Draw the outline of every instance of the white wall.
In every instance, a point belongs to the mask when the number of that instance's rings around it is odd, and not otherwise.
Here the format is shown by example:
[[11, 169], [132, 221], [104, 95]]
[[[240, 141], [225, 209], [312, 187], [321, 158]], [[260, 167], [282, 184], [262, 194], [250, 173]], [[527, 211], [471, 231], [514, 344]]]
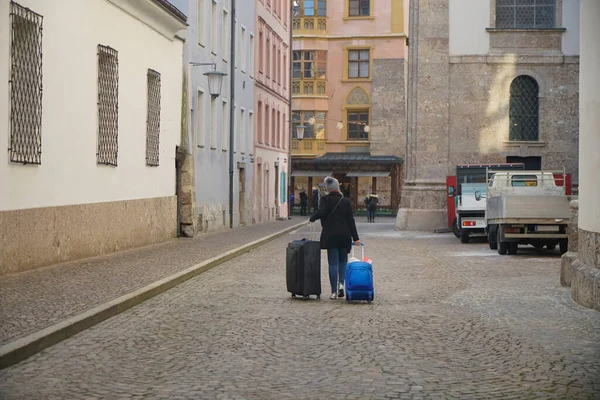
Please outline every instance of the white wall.
[[[0, 151], [0, 210], [8, 210], [170, 196], [175, 195], [175, 147], [179, 143], [180, 131], [182, 68], [182, 42], [178, 40], [171, 41], [105, 0], [19, 0], [19, 4], [43, 15], [43, 87], [42, 164], [37, 166], [9, 163], [8, 151]], [[119, 72], [119, 129], [118, 168], [96, 164], [97, 124], [97, 44], [108, 45], [118, 50]], [[146, 139], [146, 105], [147, 91], [146, 74], [149, 67], [161, 73], [161, 106], [160, 167], [147, 167], [145, 161]], [[9, 110], [10, 100], [8, 95], [9, 65], [9, 0], [0, 0], [0, 72], [0, 144], [9, 144]]]
[[562, 50], [565, 55], [579, 55], [580, 35], [580, 0], [563, 0], [563, 4], [562, 25], [566, 30], [562, 37]]
[[489, 53], [489, 36], [486, 29], [490, 27], [490, 0], [450, 0], [449, 9], [449, 24], [450, 28], [449, 45], [449, 51], [450, 55], [480, 55]]
[[600, 46], [597, 41], [600, 36], [600, 2], [596, 0], [581, 0], [581, 31], [580, 82], [579, 110], [580, 116], [579, 158], [580, 162], [579, 171], [580, 176], [579, 195], [579, 227], [587, 231], [600, 232], [600, 179], [597, 174], [600, 169], [600, 111]]

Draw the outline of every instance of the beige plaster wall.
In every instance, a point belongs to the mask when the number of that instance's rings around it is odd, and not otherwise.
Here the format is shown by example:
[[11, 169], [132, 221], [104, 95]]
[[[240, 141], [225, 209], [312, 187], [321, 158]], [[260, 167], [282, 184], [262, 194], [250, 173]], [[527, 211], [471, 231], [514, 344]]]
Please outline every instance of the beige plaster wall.
[[126, 201], [110, 202], [7, 211], [0, 212], [0, 275], [24, 271], [48, 265], [81, 259], [160, 242], [177, 236], [176, 196], [165, 197]]

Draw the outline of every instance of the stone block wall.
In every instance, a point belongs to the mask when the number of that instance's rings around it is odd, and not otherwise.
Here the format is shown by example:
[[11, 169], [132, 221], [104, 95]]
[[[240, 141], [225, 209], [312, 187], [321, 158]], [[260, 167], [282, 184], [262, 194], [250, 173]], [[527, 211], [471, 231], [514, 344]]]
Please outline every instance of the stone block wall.
[[579, 207], [577, 199], [570, 202], [570, 211], [571, 215], [568, 228], [568, 252], [562, 255], [561, 260], [561, 268], [560, 281], [561, 285], [569, 287], [571, 286], [572, 270], [571, 268], [573, 263], [577, 258], [578, 254], [578, 209]]
[[406, 148], [406, 109], [405, 86], [405, 59], [374, 59], [373, 64], [373, 74], [371, 108], [370, 152], [374, 155], [391, 155], [404, 157]]

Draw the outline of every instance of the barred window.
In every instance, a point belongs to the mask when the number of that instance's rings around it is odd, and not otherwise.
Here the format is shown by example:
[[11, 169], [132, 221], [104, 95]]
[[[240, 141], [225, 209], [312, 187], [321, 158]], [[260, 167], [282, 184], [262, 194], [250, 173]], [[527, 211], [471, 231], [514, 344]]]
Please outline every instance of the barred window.
[[556, 0], [496, 0], [496, 28], [555, 28], [555, 16]]
[[509, 141], [539, 141], [539, 87], [537, 81], [531, 77], [523, 75], [515, 78], [511, 84], [510, 91], [509, 121], [510, 125]]
[[10, 139], [9, 154], [11, 162], [26, 164], [41, 164], [41, 155], [42, 101], [42, 29], [43, 17], [27, 8], [11, 1], [10, 14], [11, 31], [10, 72]]
[[97, 164], [117, 166], [118, 140], [118, 51], [107, 46], [98, 45], [98, 127], [97, 150]]
[[151, 166], [159, 166], [159, 136], [160, 132], [161, 96], [161, 74], [151, 69], [148, 69], [147, 76], [147, 88], [148, 92], [147, 97], [147, 121], [146, 144], [146, 165]]
[[357, 110], [355, 111], [348, 111], [348, 121], [347, 125], [348, 131], [348, 140], [369, 140], [369, 134], [365, 131], [365, 127], [369, 125], [369, 110]]

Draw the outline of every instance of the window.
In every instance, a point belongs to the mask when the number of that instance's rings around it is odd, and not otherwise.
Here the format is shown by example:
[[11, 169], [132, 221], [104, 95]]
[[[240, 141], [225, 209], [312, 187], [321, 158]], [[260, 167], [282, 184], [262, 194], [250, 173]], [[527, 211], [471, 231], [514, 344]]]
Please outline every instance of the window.
[[146, 165], [151, 166], [159, 166], [159, 137], [160, 133], [161, 95], [161, 75], [156, 71], [148, 69], [147, 76], [147, 120], [146, 143]]
[[100, 164], [117, 166], [118, 139], [118, 51], [107, 46], [98, 45], [98, 130], [97, 153], [97, 163]]
[[277, 114], [275, 108], [272, 108], [272, 125], [273, 133], [271, 143], [273, 147], [277, 146], [278, 135], [279, 133], [277, 129]]
[[282, 60], [282, 54], [280, 49], [278, 49], [277, 54], [278, 54], [277, 59], [277, 81], [279, 85], [280, 86], [281, 86], [282, 76], [282, 64], [281, 66]]
[[370, 50], [348, 50], [348, 78], [369, 78], [369, 64]]
[[277, 118], [276, 116], [277, 124], [277, 129], [276, 133], [277, 137], [277, 147], [281, 148], [282, 146], [282, 134], [283, 134], [281, 130], [281, 112], [279, 111], [277, 111]]
[[293, 51], [293, 79], [326, 79], [326, 51]]
[[228, 148], [229, 136], [228, 121], [229, 123], [228, 102], [225, 98], [222, 101], [222, 116], [221, 131], [221, 149], [225, 152]]
[[273, 44], [272, 49], [272, 75], [273, 83], [275, 83], [277, 79], [277, 51], [276, 46], [277, 45]]
[[217, 124], [217, 116], [218, 118], [217, 109], [217, 98], [211, 98], [211, 102], [210, 104], [211, 108], [210, 110], [211, 114], [210, 129], [210, 148], [214, 151], [216, 148]]
[[211, 16], [211, 52], [216, 55], [217, 53], [217, 39], [218, 19], [217, 8], [217, 4], [214, 0], [212, 1]]
[[250, 33], [249, 38], [249, 56], [248, 71], [250, 76], [254, 76], [254, 35]]
[[496, 28], [555, 28], [555, 14], [556, 0], [496, 0]]
[[283, 86], [285, 90], [287, 87], [287, 72], [288, 68], [287, 57], [287, 50], [288, 49], [284, 50], [283, 59]]
[[229, 14], [227, 10], [223, 9], [222, 16], [222, 27], [221, 25], [222, 31], [221, 37], [222, 51], [222, 59], [226, 62], [229, 58], [230, 48], [231, 43], [230, 36], [230, 28]]
[[[292, 115], [292, 122], [293, 138], [297, 140], [297, 127], [301, 125], [305, 125], [304, 136], [305, 139], [326, 139], [325, 131], [326, 113], [319, 111], [295, 111]], [[314, 125], [310, 125], [311, 118], [315, 118]]]
[[206, 21], [205, 0], [198, 0], [197, 9], [197, 26], [198, 44], [202, 46], [206, 45], [205, 44], [206, 38], [205, 30], [206, 26]]
[[364, 16], [370, 16], [370, 0], [349, 0], [349, 16], [353, 17]]
[[538, 186], [538, 180], [536, 176], [534, 175], [513, 175], [511, 178], [511, 186], [516, 187], [534, 187]]
[[348, 136], [348, 140], [368, 140], [369, 138], [368, 132], [365, 132], [365, 128], [369, 123], [369, 110], [357, 110], [355, 111], [349, 111], [347, 115], [348, 117], [347, 122]]
[[245, 117], [246, 113], [245, 111], [242, 107], [241, 109], [239, 126], [240, 136], [240, 143], [239, 148], [241, 153], [243, 154], [245, 153], [246, 131], [246, 119]]
[[271, 116], [270, 112], [270, 108], [267, 104], [265, 110], [265, 143], [266, 145], [270, 145], [271, 141], [270, 120]]
[[264, 68], [263, 70], [264, 54], [264, 42], [263, 33], [259, 31], [259, 72], [263, 74]]
[[519, 76], [512, 81], [510, 89], [509, 124], [510, 122], [509, 141], [539, 141], [539, 87], [537, 81], [529, 76]]
[[263, 104], [260, 100], [258, 103], [258, 107], [257, 112], [258, 112], [257, 119], [258, 138], [258, 142], [262, 144], [264, 140], [264, 134], [263, 117], [262, 119], [263, 113]]
[[294, 16], [318, 16], [322, 17], [326, 16], [326, 0], [300, 0], [299, 8], [294, 8]]
[[205, 109], [206, 105], [205, 102], [204, 93], [201, 89], [198, 92], [197, 114], [197, 118], [198, 124], [196, 134], [196, 141], [197, 147], [202, 148], [205, 146]]
[[285, 112], [284, 111], [282, 123], [283, 123], [283, 128], [282, 132], [283, 136], [283, 146], [282, 146], [284, 150], [287, 149], [288, 137], [287, 120], [287, 116]]
[[36, 13], [15, 3], [11, 2], [10, 20], [11, 24], [10, 83], [10, 139], [9, 156], [11, 162], [27, 164], [41, 164], [42, 93], [42, 33], [43, 17]]
[[253, 145], [254, 131], [254, 115], [252, 111], [250, 111], [248, 117], [248, 138], [251, 139], [246, 142], [248, 144], [247, 148], [251, 149]]
[[271, 69], [271, 53], [270, 55], [271, 47], [271, 43], [269, 38], [267, 38], [266, 45], [266, 77], [269, 78], [270, 78], [271, 74], [270, 67]]
[[248, 48], [246, 44], [246, 28], [242, 26], [241, 29], [241, 68], [242, 72], [246, 72], [247, 68], [247, 60]]

